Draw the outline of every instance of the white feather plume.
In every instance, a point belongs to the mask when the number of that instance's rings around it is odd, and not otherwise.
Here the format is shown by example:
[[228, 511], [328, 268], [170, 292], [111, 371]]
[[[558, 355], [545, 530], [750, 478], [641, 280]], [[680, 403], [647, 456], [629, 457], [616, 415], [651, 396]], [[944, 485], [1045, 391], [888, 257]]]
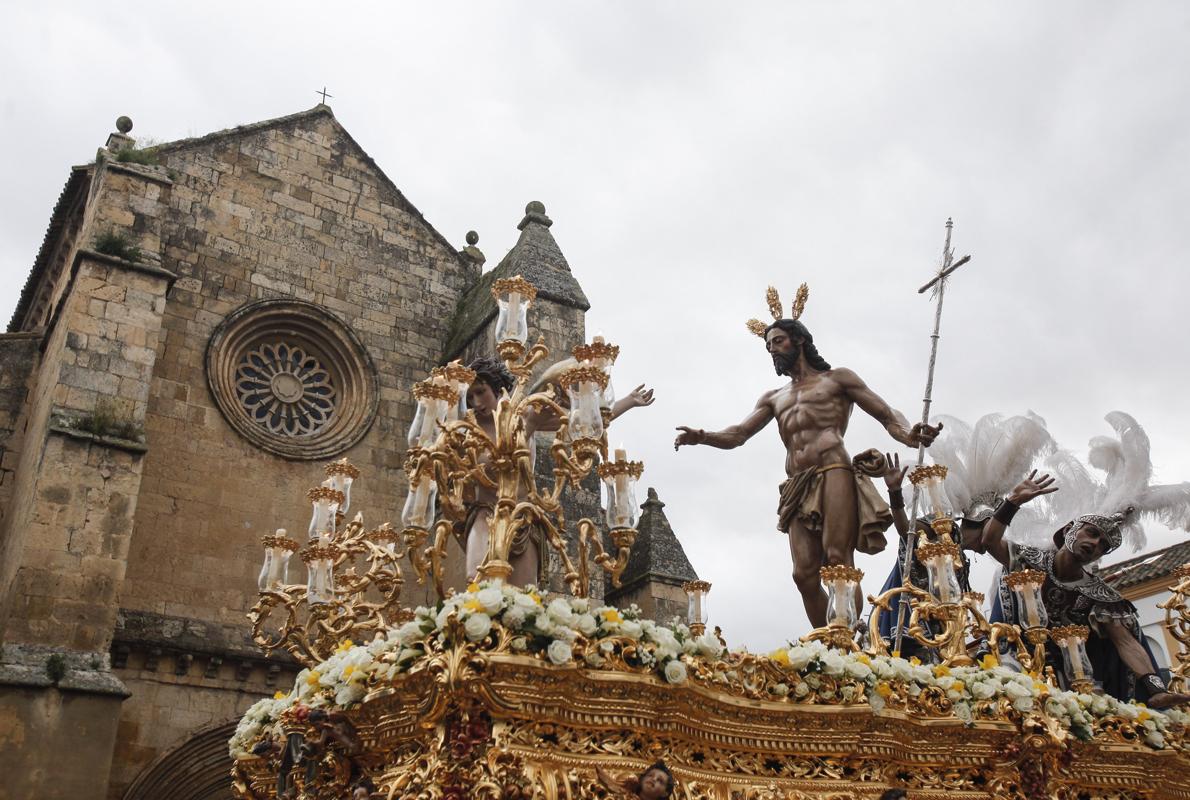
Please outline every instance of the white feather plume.
[[[948, 472], [945, 484], [948, 497], [955, 511], [967, 511], [975, 498], [988, 493], [1004, 496], [1026, 475], [1038, 459], [1054, 449], [1055, 445], [1041, 417], [1031, 413], [1009, 417], [998, 414], [989, 414], [982, 417], [972, 426], [954, 417], [938, 417], [944, 424], [943, 431], [929, 450], [934, 461], [947, 466]], [[1017, 519], [1028, 518], [1032, 514], [1022, 510]]]

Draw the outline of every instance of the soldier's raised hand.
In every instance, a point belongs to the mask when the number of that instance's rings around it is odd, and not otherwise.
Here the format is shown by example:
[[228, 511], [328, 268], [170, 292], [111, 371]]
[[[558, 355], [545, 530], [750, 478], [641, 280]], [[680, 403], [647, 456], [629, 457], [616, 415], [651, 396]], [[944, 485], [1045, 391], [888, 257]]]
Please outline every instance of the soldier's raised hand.
[[1028, 477], [1021, 481], [1009, 494], [1007, 499], [1018, 507], [1039, 496], [1058, 491], [1059, 487], [1053, 484], [1055, 479], [1048, 474], [1037, 475], [1037, 470], [1033, 470]]

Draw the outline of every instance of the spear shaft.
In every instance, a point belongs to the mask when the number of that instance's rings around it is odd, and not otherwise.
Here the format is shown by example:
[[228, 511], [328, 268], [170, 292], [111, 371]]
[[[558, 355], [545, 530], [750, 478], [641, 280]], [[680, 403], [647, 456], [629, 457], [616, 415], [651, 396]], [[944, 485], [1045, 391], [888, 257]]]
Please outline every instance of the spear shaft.
[[[933, 331], [931, 335], [931, 346], [921, 420], [922, 424], [928, 424], [931, 405], [945, 289], [948, 276], [969, 260], [971, 256], [965, 256], [954, 264], [951, 243], [953, 220], [948, 217], [942, 264], [936, 277], [920, 289], [919, 294], [932, 286], [936, 287], [937, 295]], [[902, 583], [908, 584], [915, 551], [915, 535], [920, 499], [920, 489], [914, 484], [909, 522], [909, 530], [906, 534], [905, 552], [901, 565]], [[907, 607], [907, 595], [902, 593], [898, 606], [894, 651], [899, 655], [902, 647]], [[917, 462], [918, 467], [924, 464], [925, 444], [919, 444]]]

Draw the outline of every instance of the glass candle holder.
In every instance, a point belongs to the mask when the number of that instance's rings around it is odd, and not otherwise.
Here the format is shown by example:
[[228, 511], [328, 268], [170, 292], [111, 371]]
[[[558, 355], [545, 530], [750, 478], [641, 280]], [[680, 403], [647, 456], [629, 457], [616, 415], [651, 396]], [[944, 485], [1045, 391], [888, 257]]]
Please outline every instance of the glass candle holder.
[[407, 527], [426, 529], [432, 526], [435, 518], [435, 504], [438, 487], [431, 475], [423, 475], [411, 485], [402, 514], [402, 522]]
[[538, 293], [535, 286], [519, 276], [493, 281], [492, 293], [497, 302], [498, 310], [495, 332], [496, 342], [515, 341], [523, 345], [528, 338], [527, 309]]
[[635, 494], [635, 484], [643, 472], [643, 462], [628, 461], [625, 449], [621, 447], [614, 450], [614, 460], [598, 464], [597, 471], [604, 484], [606, 492], [606, 520], [609, 530], [624, 529], [635, 529], [637, 519], [637, 506]]
[[265, 551], [263, 564], [258, 579], [258, 587], [260, 591], [269, 591], [288, 583], [288, 567], [291, 556], [298, 548], [297, 543], [288, 537], [285, 529], [279, 527], [274, 534], [262, 537], [262, 543]]
[[600, 394], [599, 405], [600, 409], [610, 411], [616, 401], [615, 392], [610, 376], [610, 369], [618, 356], [620, 348], [606, 342], [602, 334], [597, 333], [593, 338], [591, 343], [576, 346], [572, 352], [576, 360], [582, 364], [586, 363], [604, 372], [608, 377], [607, 381]]
[[446, 423], [462, 419], [466, 413], [466, 395], [470, 385], [474, 382], [476, 375], [474, 371], [462, 365], [460, 361], [455, 360], [443, 367], [435, 368], [432, 372], [432, 376], [441, 376], [445, 383], [457, 396], [457, 401], [449, 405], [445, 418]]
[[688, 597], [688, 606], [687, 621], [690, 628], [699, 634], [704, 630], [708, 617], [706, 601], [711, 585], [708, 581], [696, 580], [684, 583], [682, 587]]
[[350, 505], [350, 494], [353, 483], [360, 475], [360, 471], [345, 458], [339, 460], [327, 465], [326, 470], [327, 479], [331, 481], [331, 488], [342, 493], [343, 497], [342, 505], [336, 510], [345, 515], [349, 512]]
[[331, 479], [327, 479], [318, 487], [309, 490], [307, 496], [312, 504], [312, 515], [308, 530], [308, 538], [313, 541], [322, 532], [333, 532], [335, 525], [335, 513], [344, 500], [344, 494], [333, 488], [333, 483]]
[[958, 546], [950, 540], [936, 542], [929, 542], [919, 545], [916, 549], [916, 555], [927, 571], [929, 591], [943, 604], [958, 603], [961, 599], [961, 592], [954, 564], [961, 558]]
[[947, 467], [940, 464], [918, 466], [910, 472], [909, 477], [912, 484], [925, 494], [929, 507], [929, 516], [939, 520], [952, 520], [952, 510], [947, 496], [944, 489], [944, 483], [947, 473]]
[[1089, 691], [1093, 686], [1093, 669], [1086, 651], [1086, 641], [1089, 634], [1088, 626], [1069, 625], [1050, 629], [1050, 638], [1058, 647], [1062, 655], [1064, 671], [1070, 682], [1071, 688], [1077, 691]]
[[600, 369], [589, 364], [575, 367], [565, 371], [559, 378], [559, 383], [567, 389], [570, 405], [568, 416], [568, 434], [572, 441], [582, 439], [597, 440], [602, 437], [604, 430], [603, 416], [600, 412], [600, 399], [601, 393], [607, 382], [607, 374]]
[[1025, 629], [1046, 628], [1050, 624], [1042, 596], [1042, 588], [1046, 579], [1045, 572], [1025, 569], [1010, 573], [1004, 577], [1005, 583], [1013, 593], [1018, 614], [1018, 624]]
[[436, 440], [441, 426], [447, 419], [448, 412], [453, 408], [457, 411], [460, 400], [456, 391], [452, 389], [444, 375], [440, 373], [414, 385], [413, 394], [419, 403], [407, 437], [409, 448], [427, 448], [432, 446]]
[[863, 576], [863, 572], [857, 568], [843, 565], [829, 565], [821, 568], [820, 575], [827, 589], [828, 596], [827, 619], [829, 626], [853, 629], [858, 619], [855, 597], [855, 590]]
[[302, 558], [306, 562], [308, 575], [307, 584], [307, 602], [312, 605], [334, 602], [334, 563], [337, 551], [329, 536], [323, 532], [316, 542], [309, 545], [302, 553]]

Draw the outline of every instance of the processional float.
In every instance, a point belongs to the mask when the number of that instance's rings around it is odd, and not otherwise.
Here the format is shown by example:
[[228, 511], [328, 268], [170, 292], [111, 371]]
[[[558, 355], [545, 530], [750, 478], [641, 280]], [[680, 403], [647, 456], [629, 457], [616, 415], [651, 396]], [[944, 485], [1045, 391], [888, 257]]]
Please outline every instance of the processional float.
[[[860, 648], [854, 597], [860, 571], [839, 566], [822, 569], [830, 600], [827, 626], [768, 654], [729, 651], [717, 630], [706, 632], [706, 581], [688, 582], [688, 620], [664, 626], [643, 618], [639, 610], [596, 605], [588, 597], [594, 563], [617, 586], [635, 539], [635, 484], [644, 466], [607, 447], [610, 400], [608, 374], [619, 349], [600, 340], [574, 349], [575, 365], [549, 386], [530, 391], [530, 372], [549, 355], [542, 341], [528, 347], [527, 311], [537, 290], [521, 278], [496, 281], [498, 353], [517, 380], [494, 412], [495, 436], [486, 432], [463, 402], [474, 373], [457, 363], [436, 369], [413, 389], [418, 402], [405, 467], [409, 487], [399, 530], [386, 523], [369, 530], [359, 512], [348, 521], [351, 489], [361, 473], [344, 460], [328, 465], [324, 483], [308, 492], [313, 513], [304, 545], [281, 530], [266, 538], [259, 601], [250, 613], [255, 641], [268, 652], [285, 651], [303, 666], [292, 689], [250, 707], [230, 742], [234, 794], [244, 800], [333, 798], [543, 800], [609, 797], [595, 770], [634, 774], [661, 758], [678, 780], [673, 796], [687, 800], [793, 800], [797, 798], [876, 798], [889, 787], [904, 787], [912, 798], [1190, 798], [1190, 770], [1184, 713], [1160, 713], [1086, 692], [1085, 631], [1047, 628], [1039, 573], [1024, 571], [1007, 576], [1027, 624], [988, 623], [981, 611], [982, 596], [959, 591], [941, 466], [921, 467], [911, 477], [927, 502], [936, 541], [922, 540], [914, 555], [929, 572], [928, 590], [905, 583], [871, 600], [877, 616], [908, 609], [904, 635], [918, 642], [934, 663], [902, 659], [875, 634]], [[444, 586], [446, 547], [477, 484], [495, 493], [486, 556], [464, 592]], [[557, 554], [569, 595], [509, 584], [511, 540], [528, 525]], [[606, 519], [567, 522], [561, 494], [594, 470], [607, 488]], [[529, 413], [553, 414], [559, 423], [551, 443], [554, 484], [539, 489], [524, 420]], [[1187, 681], [1190, 574], [1184, 571], [1166, 607], [1170, 632], [1183, 644], [1174, 679]], [[399, 603], [405, 561], [419, 583], [433, 585], [440, 600], [434, 607], [406, 608]], [[1075, 691], [1061, 691], [1045, 676], [1046, 637], [1058, 644]], [[304, 585], [288, 581], [288, 563], [295, 552], [307, 566]], [[1023, 673], [998, 664], [999, 644], [1015, 649]], [[780, 620], [782, 609], [757, 609], [757, 613]]]

